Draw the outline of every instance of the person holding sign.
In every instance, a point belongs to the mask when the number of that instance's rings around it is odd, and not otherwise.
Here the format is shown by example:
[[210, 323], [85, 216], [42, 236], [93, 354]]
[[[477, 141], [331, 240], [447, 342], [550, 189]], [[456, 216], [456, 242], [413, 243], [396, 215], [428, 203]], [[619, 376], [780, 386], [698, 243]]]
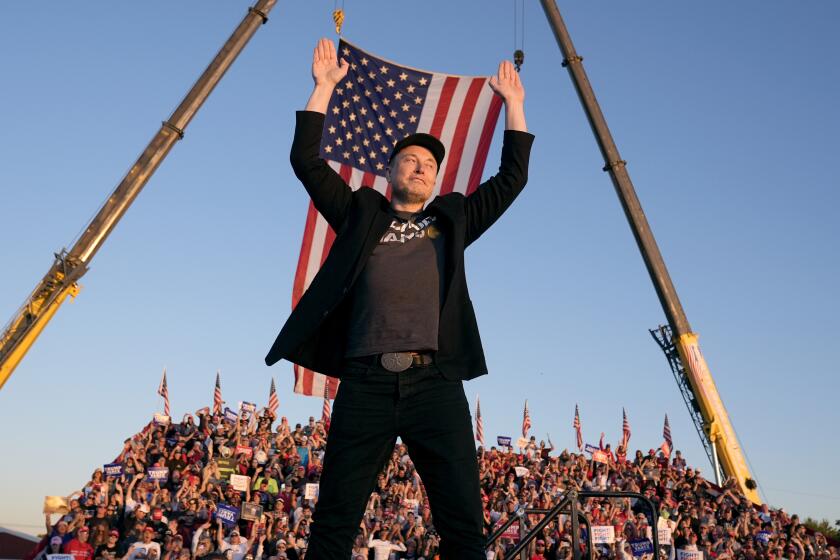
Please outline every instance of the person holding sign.
[[[404, 441], [427, 490], [441, 542], [441, 557], [463, 560], [485, 560], [481, 502], [471, 419], [462, 381], [488, 373], [465, 276], [464, 251], [504, 213], [525, 186], [533, 136], [527, 132], [524, 109], [524, 88], [511, 62], [502, 62], [488, 85], [506, 106], [506, 128], [499, 172], [467, 196], [456, 193], [433, 197], [447, 149], [437, 137], [423, 133], [396, 136], [382, 145], [379, 155], [392, 197], [389, 201], [374, 188], [352, 189], [319, 155], [327, 112], [335, 113], [342, 104], [330, 107], [332, 95], [356, 96], [344, 80], [352, 64], [338, 57], [332, 40], [321, 39], [314, 50], [312, 68], [314, 88], [304, 111], [299, 112], [291, 154], [292, 165], [316, 207], [337, 234], [332, 249], [276, 339], [265, 360], [269, 366], [283, 358], [342, 381], [334, 406], [308, 560], [347, 558], [367, 500], [399, 436]], [[376, 71], [388, 72], [385, 64]]]

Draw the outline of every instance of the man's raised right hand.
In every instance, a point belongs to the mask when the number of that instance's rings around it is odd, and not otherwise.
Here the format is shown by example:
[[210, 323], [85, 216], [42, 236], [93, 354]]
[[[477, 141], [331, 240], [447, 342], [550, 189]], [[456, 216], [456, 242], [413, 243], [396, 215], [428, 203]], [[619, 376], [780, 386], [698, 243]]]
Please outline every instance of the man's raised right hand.
[[316, 86], [326, 86], [332, 88], [336, 86], [347, 74], [349, 67], [349, 63], [343, 59], [339, 60], [337, 56], [335, 47], [331, 39], [326, 38], [321, 38], [318, 42], [313, 53], [312, 76]]

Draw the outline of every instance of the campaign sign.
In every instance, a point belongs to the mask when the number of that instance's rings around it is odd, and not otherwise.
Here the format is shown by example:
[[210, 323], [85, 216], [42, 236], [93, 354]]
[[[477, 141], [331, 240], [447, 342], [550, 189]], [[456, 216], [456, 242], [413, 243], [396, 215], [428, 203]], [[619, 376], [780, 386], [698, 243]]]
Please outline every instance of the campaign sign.
[[640, 557], [646, 554], [652, 554], [654, 551], [653, 543], [647, 539], [635, 539], [628, 542], [631, 548], [632, 554], [635, 557]]
[[240, 445], [235, 448], [235, 454], [237, 455], [241, 454], [247, 457], [247, 458], [251, 458], [253, 454], [253, 449], [248, 446], [242, 446]]
[[230, 409], [226, 407], [224, 411], [224, 419], [229, 422], [234, 423], [238, 422], [238, 416], [237, 412]]
[[497, 443], [499, 446], [506, 447], [510, 447], [511, 445], [512, 438], [507, 436], [497, 436]]
[[158, 425], [164, 426], [169, 425], [170, 421], [170, 417], [166, 415], [159, 413], [155, 413], [153, 417], [153, 424]]
[[56, 513], [65, 514], [70, 512], [69, 502], [66, 497], [54, 496], [45, 496], [43, 512], [46, 513]]
[[758, 542], [764, 545], [768, 544], [772, 534], [768, 531], [760, 531], [755, 538]]
[[593, 461], [601, 463], [605, 463], [605, 464], [609, 462], [608, 455], [605, 451], [597, 450], [592, 453], [592, 457]]
[[514, 467], [517, 478], [518, 477], [524, 477], [529, 475], [530, 473], [529, 469], [525, 467], [519, 466]]
[[216, 511], [216, 519], [220, 520], [226, 527], [234, 526], [238, 522], [239, 516], [239, 509], [228, 505], [218, 504]]
[[677, 560], [703, 560], [704, 556], [703, 551], [688, 551], [680, 549], [677, 549]]
[[250, 481], [250, 477], [245, 475], [235, 474], [230, 474], [230, 480], [231, 486], [236, 490], [242, 492], [246, 492], [248, 488]]
[[670, 528], [666, 527], [658, 528], [658, 540], [660, 545], [668, 545], [672, 544], [672, 534]]
[[263, 508], [259, 505], [251, 503], [244, 503], [242, 506], [241, 518], [246, 520], [253, 521], [259, 520], [263, 513]]
[[502, 539], [509, 539], [517, 543], [520, 539], [520, 530], [519, 521], [517, 520], [512, 523], [502, 534], [500, 537]]
[[245, 401], [241, 401], [240, 404], [240, 409], [246, 417], [252, 413], [256, 410], [256, 404]]
[[112, 463], [103, 465], [103, 471], [106, 478], [117, 478], [123, 475], [123, 465], [118, 463]]
[[73, 555], [71, 554], [47, 554], [46, 556], [48, 560], [75, 560]]
[[596, 446], [589, 444], [585, 444], [584, 451], [591, 454], [595, 452], [595, 451], [599, 451], [601, 449], [597, 446]]
[[592, 534], [592, 544], [610, 544], [615, 542], [615, 537], [614, 528], [611, 524], [607, 526], [591, 526]]
[[228, 478], [234, 471], [236, 467], [236, 460], [231, 457], [221, 457], [216, 460], [219, 471], [219, 474], [223, 480]]
[[152, 482], [156, 482], [165, 483], [167, 480], [169, 475], [169, 471], [168, 467], [148, 467], [146, 470], [146, 480]]
[[304, 499], [308, 500], [313, 499], [318, 497], [319, 493], [319, 483], [307, 483], [305, 487], [305, 492]]

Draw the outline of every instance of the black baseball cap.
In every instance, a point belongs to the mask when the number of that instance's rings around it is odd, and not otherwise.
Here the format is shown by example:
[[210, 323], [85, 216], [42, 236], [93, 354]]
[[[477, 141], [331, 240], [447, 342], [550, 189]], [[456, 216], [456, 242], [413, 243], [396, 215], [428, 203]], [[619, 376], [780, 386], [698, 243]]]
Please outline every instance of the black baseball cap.
[[389, 158], [389, 165], [396, 155], [405, 148], [412, 145], [417, 145], [428, 149], [432, 154], [435, 159], [439, 170], [445, 155], [445, 147], [439, 139], [427, 133], [415, 133], [407, 136], [395, 144], [393, 149]]

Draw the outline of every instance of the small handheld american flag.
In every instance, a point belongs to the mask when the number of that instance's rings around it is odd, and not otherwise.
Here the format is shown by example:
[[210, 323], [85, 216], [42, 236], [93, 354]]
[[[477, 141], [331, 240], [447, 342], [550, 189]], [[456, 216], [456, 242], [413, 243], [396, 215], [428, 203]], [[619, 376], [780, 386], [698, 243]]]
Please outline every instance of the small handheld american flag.
[[664, 441], [661, 447], [663, 452], [666, 457], [670, 457], [672, 451], [673, 445], [670, 427], [667, 415], [666, 413], [665, 417], [663, 429], [663, 433]]
[[267, 408], [270, 413], [275, 417], [279, 406], [279, 401], [276, 392], [275, 383], [273, 377], [271, 381], [270, 391]]
[[324, 396], [322, 410], [322, 421], [324, 425], [325, 430], [329, 432], [331, 417], [330, 394], [329, 389], [329, 385], [325, 385], [324, 392]]
[[631, 435], [631, 430], [629, 421], [625, 410], [623, 407], [622, 437], [621, 444], [625, 451], [627, 451]]
[[527, 434], [531, 427], [531, 421], [527, 401], [526, 399], [524, 407], [522, 426], [522, 437], [527, 439]]
[[215, 386], [214, 390], [213, 405], [213, 414], [221, 414], [223, 409], [223, 404], [221, 388], [220, 381], [220, 373], [221, 372], [217, 371]]
[[576, 435], [576, 443], [579, 450], [583, 451], [583, 444], [582, 427], [580, 418], [578, 405], [576, 403], [573, 425]]
[[479, 398], [477, 396], [476, 407], [476, 429], [475, 438], [483, 448], [485, 445], [483, 425], [483, 421], [481, 413], [480, 404]]
[[166, 377], [166, 369], [164, 366], [162, 378], [158, 388], [157, 392], [164, 400], [164, 413], [166, 416], [170, 416], [170, 406], [168, 389]]

